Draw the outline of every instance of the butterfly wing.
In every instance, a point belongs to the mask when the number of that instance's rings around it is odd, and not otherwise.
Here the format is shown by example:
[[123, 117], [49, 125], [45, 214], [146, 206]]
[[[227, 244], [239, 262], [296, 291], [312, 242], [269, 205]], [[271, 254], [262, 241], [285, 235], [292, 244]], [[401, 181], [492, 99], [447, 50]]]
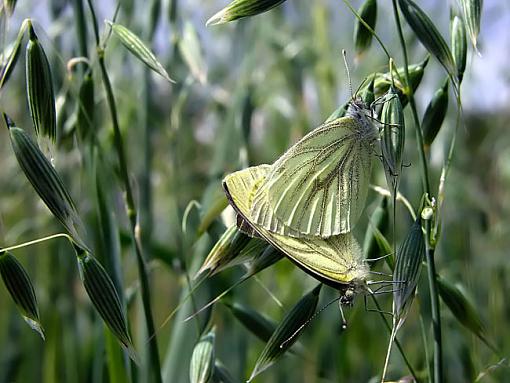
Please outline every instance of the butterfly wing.
[[[264, 239], [283, 252], [292, 260], [305, 270], [320, 279], [325, 279], [336, 284], [344, 284], [356, 280], [364, 280], [368, 271], [367, 267], [363, 260], [360, 248], [355, 239], [350, 233], [327, 238], [313, 237], [294, 238], [272, 232], [257, 224], [251, 217], [252, 206], [257, 190], [263, 183], [271, 168], [267, 165], [261, 165], [233, 173], [226, 177], [223, 182], [224, 189], [231, 204], [239, 215]], [[266, 200], [265, 205], [269, 205]]]
[[[311, 236], [329, 237], [350, 231], [358, 220], [364, 207], [368, 189], [371, 167], [372, 151], [371, 147], [377, 131], [367, 118], [349, 116], [340, 118], [319, 127], [304, 137], [274, 163], [266, 180], [256, 193], [251, 214], [256, 223], [271, 231], [296, 237]], [[281, 226], [268, 221], [260, 210], [267, 197], [276, 220], [281, 221]]]

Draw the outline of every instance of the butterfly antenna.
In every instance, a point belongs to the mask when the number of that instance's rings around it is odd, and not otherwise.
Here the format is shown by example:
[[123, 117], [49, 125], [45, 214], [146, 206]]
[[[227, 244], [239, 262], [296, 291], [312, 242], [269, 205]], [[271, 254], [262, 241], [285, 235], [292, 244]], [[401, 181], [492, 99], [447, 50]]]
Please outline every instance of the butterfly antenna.
[[351, 93], [351, 99], [354, 100], [355, 98], [353, 92], [352, 84], [349, 67], [347, 62], [346, 55], [346, 50], [344, 49], [342, 49], [342, 54], [343, 58], [349, 85], [350, 95]]
[[[315, 313], [304, 323], [288, 338], [283, 342], [280, 345], [281, 350], [288, 343], [293, 339], [306, 327], [321, 313], [332, 304], [341, 299], [341, 296], [336, 298], [329, 302]], [[342, 328], [344, 329], [346, 328], [346, 324], [345, 317], [344, 317], [342, 309], [340, 308], [342, 319]]]

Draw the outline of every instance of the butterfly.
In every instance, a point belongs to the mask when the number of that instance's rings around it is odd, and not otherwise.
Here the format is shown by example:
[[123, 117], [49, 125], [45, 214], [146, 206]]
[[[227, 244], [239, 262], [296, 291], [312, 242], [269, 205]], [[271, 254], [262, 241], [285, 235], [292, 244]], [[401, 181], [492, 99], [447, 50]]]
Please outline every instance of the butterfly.
[[252, 229], [248, 234], [256, 234], [284, 253], [293, 262], [320, 281], [342, 291], [358, 292], [364, 284], [369, 271], [368, 265], [364, 261], [360, 247], [351, 233], [342, 234], [326, 238], [316, 237], [307, 237], [295, 238], [273, 232], [258, 224], [252, 217], [253, 204], [257, 201], [263, 214], [271, 221], [272, 215], [268, 194], [259, 190], [265, 183], [272, 170], [271, 165], [259, 165], [235, 172], [225, 177], [223, 181], [223, 187], [230, 203], [238, 215], [238, 222], [243, 230]]
[[352, 99], [345, 116], [323, 124], [306, 135], [283, 154], [267, 171], [267, 176], [260, 179], [247, 215], [256, 224], [273, 233], [299, 238], [313, 236], [326, 238], [350, 232], [360, 217], [365, 205], [371, 172], [374, 151], [373, 147], [378, 138], [379, 132], [375, 124], [372, 110], [360, 99]]

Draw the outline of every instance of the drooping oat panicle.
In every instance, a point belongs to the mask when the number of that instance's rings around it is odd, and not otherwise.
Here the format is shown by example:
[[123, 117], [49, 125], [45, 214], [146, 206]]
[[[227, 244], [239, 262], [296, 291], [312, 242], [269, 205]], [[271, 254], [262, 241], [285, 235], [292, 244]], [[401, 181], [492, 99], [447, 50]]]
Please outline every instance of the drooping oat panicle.
[[267, 11], [283, 3], [286, 0], [234, 0], [227, 6], [214, 15], [206, 22], [206, 26], [211, 25], [216, 25], [236, 20], [241, 18], [258, 15]]
[[[370, 31], [357, 19], [355, 24], [354, 33], [354, 41], [356, 54], [357, 60], [367, 51], [371, 44], [372, 40], [372, 32]], [[365, 0], [361, 6], [358, 11], [359, 16], [374, 30], [375, 30], [377, 15], [377, 0]]]
[[26, 77], [27, 99], [35, 131], [38, 136], [48, 137], [51, 141], [55, 142], [57, 134], [56, 117], [55, 100], [51, 69], [47, 57], [30, 21], [28, 22], [29, 36], [29, 41], [26, 48]]
[[462, 81], [464, 73], [466, 67], [467, 55], [467, 40], [465, 26], [463, 21], [459, 16], [454, 16], [451, 25], [451, 44], [453, 57], [457, 70], [457, 78], [460, 84]]
[[15, 40], [9, 53], [6, 61], [3, 65], [0, 72], [0, 90], [5, 85], [17, 63], [21, 50], [21, 44], [28, 24], [28, 20], [24, 20], [19, 30], [16, 40]]
[[420, 215], [410, 228], [403, 242], [397, 251], [395, 268], [393, 274], [394, 287], [393, 302], [394, 329], [398, 329], [405, 320], [409, 308], [413, 300], [417, 283], [419, 278], [421, 265], [425, 255], [425, 240], [421, 225], [421, 219]]
[[52, 213], [62, 224], [67, 230], [72, 237], [74, 241], [82, 247], [86, 248], [81, 232], [83, 227], [73, 200], [67, 190], [63, 182], [54, 168], [38, 147], [36, 143], [21, 129], [15, 126], [14, 122], [6, 115], [4, 114], [5, 121], [9, 130], [12, 147], [17, 160], [23, 172], [37, 193]]
[[308, 322], [315, 312], [317, 305], [322, 284], [320, 284], [307, 294], [287, 313], [270, 338], [257, 360], [256, 364], [248, 381], [253, 380], [257, 375], [261, 373], [272, 365], [294, 344]]
[[382, 129], [381, 148], [383, 165], [387, 182], [389, 189], [392, 193], [393, 199], [395, 200], [399, 185], [400, 175], [402, 168], [402, 159], [404, 150], [405, 134], [405, 125], [403, 109], [396, 89], [391, 85], [385, 97], [386, 98], [381, 115]]
[[101, 264], [91, 254], [75, 245], [80, 274], [85, 289], [95, 308], [105, 323], [128, 353], [133, 361], [138, 362], [139, 359], [131, 341], [128, 330], [127, 321], [116, 289], [110, 277]]
[[445, 118], [448, 107], [448, 88], [449, 80], [446, 78], [441, 88], [436, 91], [433, 96], [425, 111], [421, 126], [423, 131], [423, 142], [426, 148], [429, 148], [437, 135], [442, 125]]
[[43, 329], [40, 322], [37, 300], [34, 288], [30, 278], [28, 274], [19, 261], [9, 252], [0, 253], [0, 274], [6, 287], [22, 316], [29, 326], [39, 334], [43, 340], [45, 338]]
[[472, 44], [476, 52], [478, 52], [477, 41], [478, 35], [480, 31], [481, 16], [483, 4], [483, 0], [460, 0], [461, 5], [463, 10], [464, 19], [470, 38]]
[[211, 331], [201, 337], [197, 344], [195, 346], [191, 357], [189, 374], [190, 378], [190, 383], [205, 383], [209, 382], [213, 374], [215, 357], [214, 347], [215, 331], [213, 328]]
[[169, 82], [173, 83], [174, 81], [170, 77], [166, 70], [158, 60], [154, 54], [140, 38], [126, 27], [120, 24], [107, 21], [115, 35], [127, 49], [131, 53], [148, 67], [163, 77]]
[[438, 291], [442, 300], [459, 322], [461, 324], [469, 330], [481, 340], [490, 348], [494, 351], [498, 352], [493, 342], [489, 340], [485, 326], [478, 310], [468, 298], [461, 288], [442, 277], [437, 278], [438, 286]]
[[452, 78], [456, 78], [456, 67], [450, 50], [446, 42], [437, 29], [432, 21], [420, 7], [411, 0], [399, 0], [399, 6], [407, 22], [410, 26], [419, 40], [432, 55], [436, 57], [441, 64]]

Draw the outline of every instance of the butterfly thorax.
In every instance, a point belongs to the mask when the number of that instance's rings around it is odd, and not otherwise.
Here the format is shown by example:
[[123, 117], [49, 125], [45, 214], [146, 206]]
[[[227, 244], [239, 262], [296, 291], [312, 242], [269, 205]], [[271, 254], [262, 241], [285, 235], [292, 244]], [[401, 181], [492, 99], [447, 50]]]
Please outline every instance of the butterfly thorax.
[[373, 116], [373, 112], [370, 108], [365, 102], [358, 98], [351, 101], [349, 104], [346, 114], [346, 116], [354, 118], [360, 125], [360, 127], [358, 131], [359, 139], [365, 142], [371, 142], [377, 139], [378, 135], [378, 131], [373, 121], [374, 121], [375, 117]]

